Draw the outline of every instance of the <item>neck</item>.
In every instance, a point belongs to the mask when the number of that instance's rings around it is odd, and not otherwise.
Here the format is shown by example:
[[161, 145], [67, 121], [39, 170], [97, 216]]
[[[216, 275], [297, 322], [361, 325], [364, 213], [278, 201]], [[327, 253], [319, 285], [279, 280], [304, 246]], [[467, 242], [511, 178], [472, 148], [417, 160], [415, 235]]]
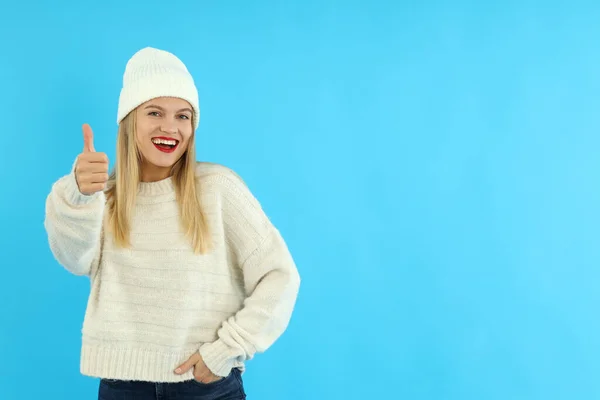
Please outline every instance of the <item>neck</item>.
[[142, 165], [141, 180], [143, 182], [155, 182], [163, 180], [167, 178], [171, 175], [171, 167], [159, 167], [152, 165]]

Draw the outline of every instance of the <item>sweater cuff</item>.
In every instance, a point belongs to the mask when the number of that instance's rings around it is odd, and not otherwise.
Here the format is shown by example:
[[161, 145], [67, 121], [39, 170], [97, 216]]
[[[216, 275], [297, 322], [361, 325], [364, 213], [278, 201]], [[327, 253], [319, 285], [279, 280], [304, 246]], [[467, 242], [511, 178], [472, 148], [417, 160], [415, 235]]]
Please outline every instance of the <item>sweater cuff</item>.
[[199, 349], [199, 353], [200, 353], [204, 362], [210, 371], [215, 375], [225, 377], [229, 375], [234, 363], [234, 358], [229, 356], [231, 349], [223, 343], [221, 339], [219, 339], [214, 342], [203, 344]]
[[80, 192], [76, 179], [75, 175], [75, 171], [77, 163], [77, 157], [73, 163], [69, 175], [65, 176], [62, 180], [64, 190], [64, 194], [66, 199], [70, 204], [75, 205], [83, 205], [91, 203], [99, 197], [105, 195], [101, 192], [96, 192], [91, 195], [85, 195]]
[[88, 204], [98, 199], [99, 197], [104, 195], [103, 191], [96, 192], [91, 195], [86, 195], [81, 193], [77, 184], [74, 171], [70, 171], [72, 172], [63, 179], [64, 188], [64, 192], [66, 200], [71, 204], [76, 205], [83, 205]]

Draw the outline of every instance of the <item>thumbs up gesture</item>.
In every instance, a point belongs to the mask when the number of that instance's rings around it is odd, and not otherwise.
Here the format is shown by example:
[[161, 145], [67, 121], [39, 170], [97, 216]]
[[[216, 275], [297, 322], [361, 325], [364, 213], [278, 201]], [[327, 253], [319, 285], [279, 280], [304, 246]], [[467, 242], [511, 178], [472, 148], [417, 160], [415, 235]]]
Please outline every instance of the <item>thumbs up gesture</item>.
[[108, 172], [108, 158], [106, 154], [95, 151], [93, 141], [93, 133], [91, 127], [87, 124], [83, 125], [84, 146], [83, 151], [77, 158], [75, 169], [75, 175], [78, 187], [80, 192], [85, 195], [91, 195], [104, 189], [109, 177]]

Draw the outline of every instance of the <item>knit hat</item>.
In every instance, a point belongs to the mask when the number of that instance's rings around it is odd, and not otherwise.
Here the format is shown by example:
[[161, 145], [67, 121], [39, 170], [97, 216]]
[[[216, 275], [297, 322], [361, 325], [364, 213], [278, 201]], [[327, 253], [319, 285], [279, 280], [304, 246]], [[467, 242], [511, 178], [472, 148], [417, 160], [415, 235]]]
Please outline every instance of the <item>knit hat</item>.
[[121, 122], [130, 112], [143, 103], [157, 97], [176, 97], [188, 101], [194, 110], [194, 129], [197, 129], [199, 121], [199, 108], [198, 93], [191, 75], [182, 61], [173, 54], [163, 50], [147, 47], [136, 52], [127, 63], [123, 77], [123, 86], [120, 93], [118, 108], [117, 124]]

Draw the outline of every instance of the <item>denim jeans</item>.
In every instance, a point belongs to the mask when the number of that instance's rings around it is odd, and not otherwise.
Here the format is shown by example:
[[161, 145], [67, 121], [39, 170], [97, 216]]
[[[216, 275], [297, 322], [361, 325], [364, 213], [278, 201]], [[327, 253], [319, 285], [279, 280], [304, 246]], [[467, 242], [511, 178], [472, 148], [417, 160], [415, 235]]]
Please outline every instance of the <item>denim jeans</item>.
[[168, 383], [157, 383], [137, 381], [129, 381], [106, 379], [101, 379], [99, 387], [98, 400], [244, 400], [246, 397], [240, 371], [235, 367], [228, 376], [217, 381], [206, 384], [195, 380], [190, 380], [182, 382]]

